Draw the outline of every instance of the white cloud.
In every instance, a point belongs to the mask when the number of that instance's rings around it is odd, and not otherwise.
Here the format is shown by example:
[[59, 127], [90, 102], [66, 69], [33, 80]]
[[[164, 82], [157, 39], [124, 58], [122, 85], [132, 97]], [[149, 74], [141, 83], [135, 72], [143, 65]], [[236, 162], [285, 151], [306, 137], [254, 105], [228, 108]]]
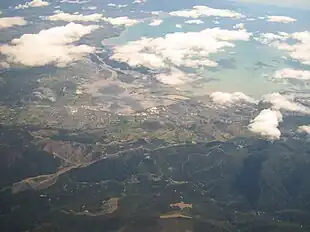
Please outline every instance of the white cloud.
[[79, 41], [80, 38], [90, 33], [99, 27], [95, 25], [91, 25], [85, 26], [80, 24], [70, 23], [64, 26], [56, 27], [41, 31], [37, 34], [25, 34], [17, 39], [13, 39], [10, 44], [0, 45], [0, 53], [6, 56], [9, 63], [21, 64], [27, 66], [42, 66], [50, 64], [53, 64], [59, 67], [64, 67], [75, 61], [83, 59], [88, 54], [95, 51], [95, 48], [84, 44], [80, 45], [75, 45], [72, 43]]
[[169, 85], [180, 85], [192, 80], [193, 78], [187, 74], [183, 72], [178, 69], [174, 68], [173, 68], [167, 73], [162, 73], [158, 74], [155, 76], [158, 81], [164, 84]]
[[24, 4], [20, 4], [15, 7], [15, 9], [23, 9], [35, 7], [39, 7], [48, 6], [49, 4], [49, 2], [41, 0], [32, 0], [31, 2], [27, 2]]
[[159, 19], [156, 19], [152, 20], [152, 22], [148, 25], [153, 26], [160, 26], [158, 25], [162, 24], [163, 20]]
[[177, 27], [175, 28], [182, 28], [182, 26], [183, 25], [179, 24], [174, 25]]
[[274, 22], [287, 23], [291, 23], [296, 21], [296, 19], [290, 17], [284, 16], [267, 16], [267, 21], [270, 22]]
[[[280, 50], [286, 51], [291, 59], [296, 60], [304, 64], [309, 65], [310, 65], [310, 31], [305, 31], [303, 32], [296, 32], [291, 34], [283, 32], [279, 32], [276, 34], [271, 33], [261, 34], [258, 38], [254, 38], [257, 40], [261, 42], [261, 43], [268, 44], [277, 48]], [[285, 41], [289, 39], [292, 39], [298, 41], [294, 44], [288, 43]]]
[[310, 71], [304, 70], [297, 70], [288, 68], [284, 68], [286, 69], [279, 70], [275, 72], [274, 78], [277, 79], [291, 79], [306, 80], [310, 80]]
[[212, 16], [225, 17], [236, 18], [240, 18], [244, 17], [243, 15], [237, 12], [225, 9], [217, 9], [211, 8], [207, 6], [195, 6], [191, 9], [183, 10], [170, 12], [169, 14], [172, 16], [186, 17], [191, 18], [198, 18], [204, 16]]
[[310, 125], [301, 125], [303, 126], [299, 126], [297, 130], [297, 132], [301, 133], [305, 133], [309, 135], [310, 135]]
[[210, 96], [213, 102], [220, 105], [225, 106], [231, 106], [238, 103], [247, 102], [256, 104], [257, 102], [256, 100], [248, 96], [241, 92], [228, 93], [220, 92], [213, 92]]
[[77, 4], [82, 4], [87, 3], [90, 1], [88, 0], [61, 0], [60, 3], [64, 3]]
[[154, 15], [158, 15], [163, 12], [161, 11], [151, 11], [151, 14]]
[[166, 64], [164, 60], [159, 56], [157, 54], [151, 53], [141, 52], [145, 49], [143, 45], [144, 43], [146, 48], [148, 42], [149, 43], [153, 40], [151, 39], [147, 39], [145, 38], [137, 42], [129, 42], [129, 44], [115, 48], [113, 56], [110, 58], [120, 62], [126, 62], [129, 66], [134, 67], [144, 66], [153, 69], [158, 69], [165, 68]]
[[236, 41], [241, 40], [245, 41], [249, 40], [251, 33], [246, 32], [245, 30], [233, 31], [216, 28], [208, 29], [210, 28], [197, 32], [179, 32], [165, 35], [164, 37], [152, 38], [146, 38], [144, 37], [137, 41], [131, 41], [124, 45], [117, 46], [113, 47], [114, 55], [110, 58], [120, 62], [125, 62], [134, 67], [144, 66], [153, 69], [166, 69], [172, 66], [177, 67], [187, 67], [191, 68], [204, 67], [212, 67], [217, 66], [216, 62], [210, 60], [209, 56], [220, 51], [224, 51], [225, 48], [236, 46], [230, 41]]
[[277, 34], [271, 33], [261, 33], [260, 36], [255, 38], [255, 40], [256, 40], [263, 44], [271, 44], [275, 42], [277, 42], [284, 41], [289, 38], [290, 35], [288, 33], [282, 32], [278, 32]]
[[131, 3], [138, 4], [142, 4], [147, 2], [147, 0], [135, 0]]
[[124, 8], [128, 6], [129, 5], [123, 4], [119, 4], [109, 3], [108, 6], [113, 7], [120, 8]]
[[95, 6], [88, 6], [87, 9], [90, 10], [96, 10], [98, 8]]
[[270, 94], [264, 95], [262, 101], [265, 102], [272, 104], [272, 109], [277, 110], [283, 110], [293, 112], [299, 112], [305, 114], [310, 114], [310, 109], [307, 107], [301, 104], [294, 102], [294, 96], [286, 96], [282, 95], [279, 93], [274, 93]]
[[204, 22], [204, 21], [197, 19], [193, 20], [189, 20], [185, 21], [185, 23], [190, 24], [203, 24]]
[[76, 21], [83, 22], [97, 22], [103, 19], [103, 15], [101, 14], [96, 14], [98, 13], [88, 15], [76, 14], [71, 14], [63, 12], [59, 12], [51, 16], [48, 16], [47, 19], [51, 21], [61, 21], [72, 22]]
[[107, 17], [103, 18], [104, 21], [108, 22], [113, 25], [120, 26], [132, 26], [140, 22], [140, 20], [132, 19], [131, 19], [126, 16], [122, 17], [115, 17], [117, 18]]
[[6, 69], [10, 68], [10, 66], [7, 62], [3, 61], [0, 61], [0, 69]]
[[306, 32], [297, 32], [292, 34], [291, 37], [292, 38], [297, 40], [298, 41], [297, 44], [293, 45], [290, 45], [286, 44], [283, 46], [278, 46], [278, 48], [289, 51], [290, 57], [293, 59], [298, 60], [302, 63], [308, 65], [310, 65], [310, 32], [308, 31], [304, 31]]
[[245, 28], [245, 24], [244, 23], [240, 23], [233, 26], [235, 27], [232, 28], [237, 29], [244, 29]]
[[269, 109], [263, 109], [259, 114], [259, 115], [252, 120], [251, 121], [248, 127], [249, 130], [254, 133], [271, 140], [275, 140], [280, 139], [281, 133], [279, 129], [278, 128], [280, 122], [282, 122], [282, 114], [278, 111], [273, 110]]
[[7, 28], [15, 26], [22, 26], [27, 24], [27, 21], [22, 17], [2, 17], [4, 18], [0, 18], [0, 29]]
[[128, 6], [129, 5], [124, 4], [120, 4], [116, 6], [119, 8], [124, 8]]
[[289, 35], [289, 33], [285, 32], [277, 32], [278, 34], [284, 37], [288, 37]]

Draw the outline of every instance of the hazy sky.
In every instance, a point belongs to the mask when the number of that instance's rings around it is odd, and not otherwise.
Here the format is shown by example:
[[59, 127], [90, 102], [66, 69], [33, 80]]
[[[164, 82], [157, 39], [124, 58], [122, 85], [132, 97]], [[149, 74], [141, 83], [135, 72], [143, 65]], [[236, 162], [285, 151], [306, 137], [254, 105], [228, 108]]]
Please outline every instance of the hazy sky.
[[291, 6], [301, 8], [310, 8], [310, 0], [234, 0], [237, 1], [249, 2], [265, 4], [270, 4], [282, 6]]

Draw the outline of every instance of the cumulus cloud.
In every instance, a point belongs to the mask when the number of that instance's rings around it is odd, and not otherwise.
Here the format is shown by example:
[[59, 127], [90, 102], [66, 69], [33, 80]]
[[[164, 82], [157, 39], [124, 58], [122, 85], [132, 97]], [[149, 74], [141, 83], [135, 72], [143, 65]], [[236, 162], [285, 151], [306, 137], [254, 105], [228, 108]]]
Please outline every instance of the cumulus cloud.
[[199, 6], [195, 6], [191, 9], [176, 11], [175, 11], [168, 13], [172, 16], [175, 16], [191, 18], [198, 18], [204, 16], [216, 16], [221, 17], [240, 18], [245, 17], [245, 16], [237, 12], [225, 9], [217, 9], [211, 8], [207, 6], [197, 5]]
[[288, 23], [291, 23], [297, 21], [296, 19], [290, 17], [284, 16], [267, 16], [267, 21], [270, 22]]
[[184, 84], [189, 81], [193, 80], [194, 76], [189, 75], [176, 68], [172, 68], [169, 72], [165, 73], [160, 73], [155, 76], [158, 81], [164, 84], [169, 85], [180, 85]]
[[7, 62], [12, 63], [21, 64], [27, 66], [42, 66], [50, 64], [53, 64], [59, 67], [64, 67], [75, 61], [83, 59], [88, 54], [95, 51], [95, 48], [84, 44], [80, 45], [75, 45], [72, 43], [79, 41], [81, 37], [87, 35], [99, 27], [95, 25], [91, 25], [85, 26], [80, 24], [70, 23], [64, 26], [56, 27], [41, 31], [37, 34], [25, 34], [19, 38], [12, 40], [10, 44], [5, 44], [0, 46], [0, 53], [7, 57]]
[[49, 2], [41, 0], [32, 0], [31, 2], [27, 2], [24, 4], [20, 4], [16, 6], [15, 5], [15, 9], [23, 9], [35, 7], [39, 7], [48, 6], [49, 4]]
[[96, 10], [98, 8], [95, 6], [88, 6], [87, 9], [90, 10]]
[[297, 112], [305, 114], [310, 114], [310, 109], [307, 107], [301, 104], [294, 102], [294, 96], [286, 96], [282, 95], [279, 93], [274, 93], [270, 94], [264, 95], [262, 101], [265, 102], [272, 104], [272, 109], [277, 110], [283, 110], [291, 112]]
[[298, 41], [296, 44], [292, 45], [286, 43], [284, 44], [275, 44], [277, 48], [288, 51], [291, 58], [299, 61], [304, 64], [309, 65], [310, 65], [310, 33], [309, 31], [306, 31], [302, 32], [298, 32], [294, 33], [289, 37]]
[[159, 19], [156, 19], [152, 20], [152, 22], [148, 25], [153, 26], [160, 26], [158, 25], [162, 24], [163, 20]]
[[306, 80], [310, 80], [310, 71], [306, 70], [297, 70], [288, 68], [284, 68], [284, 69], [276, 71], [274, 75], [274, 78], [277, 79], [291, 79]]
[[245, 41], [249, 40], [251, 33], [249, 33], [244, 30], [234, 31], [217, 28], [210, 28], [197, 32], [179, 32], [165, 35], [164, 37], [152, 38], [146, 38], [144, 37], [136, 41], [131, 41], [124, 45], [116, 46], [113, 49], [114, 54], [110, 58], [120, 62], [125, 62], [134, 67], [143, 66], [152, 69], [166, 69], [172, 66], [177, 67], [186, 67], [190, 68], [205, 67], [213, 67], [218, 66], [216, 62], [210, 60], [209, 56], [217, 52], [222, 51], [226, 48], [235, 46], [232, 41], [236, 41], [241, 40]]
[[278, 111], [270, 109], [263, 109], [259, 114], [259, 115], [252, 120], [251, 121], [248, 127], [249, 130], [254, 133], [271, 140], [276, 140], [280, 139], [281, 133], [279, 129], [278, 128], [280, 122], [282, 122], [282, 114]]
[[299, 126], [297, 130], [297, 132], [301, 133], [305, 133], [309, 135], [310, 135], [310, 125], [301, 125], [303, 126]]
[[82, 4], [87, 3], [90, 1], [88, 0], [61, 0], [60, 3], [64, 3], [77, 4]]
[[142, 4], [147, 2], [147, 0], [135, 0], [131, 3], [138, 4]]
[[63, 12], [56, 12], [56, 14], [52, 15], [47, 17], [48, 20], [53, 21], [61, 21], [72, 22], [76, 21], [83, 22], [97, 22], [103, 19], [103, 15], [101, 14], [96, 14], [98, 13], [86, 15], [80, 14], [71, 14]]
[[161, 11], [151, 11], [151, 14], [154, 15], [158, 15], [163, 12]]
[[[275, 47], [280, 50], [286, 51], [291, 59], [296, 60], [306, 65], [310, 65], [310, 31], [305, 31], [303, 32], [299, 32], [291, 33], [291, 34], [283, 32], [279, 32], [276, 34], [271, 33], [261, 34], [258, 38], [254, 38], [257, 40], [261, 42], [261, 43], [268, 44]], [[286, 42], [288, 39], [292, 39], [296, 41], [296, 43], [294, 44]]]
[[271, 44], [275, 42], [279, 42], [284, 41], [288, 39], [290, 35], [288, 33], [282, 32], [280, 32], [276, 34], [272, 33], [261, 33], [260, 36], [255, 38], [255, 40], [256, 40], [263, 44]]
[[122, 8], [126, 7], [129, 5], [123, 4], [118, 4], [110, 3], [107, 5], [111, 7]]
[[124, 17], [118, 17], [114, 18], [110, 17], [104, 17], [103, 20], [110, 23], [110, 24], [118, 26], [132, 26], [140, 22], [140, 20], [132, 19], [131, 19], [126, 16], [122, 16]]
[[244, 29], [245, 28], [245, 24], [244, 23], [240, 23], [233, 26], [235, 27], [232, 28], [237, 29]]
[[238, 103], [247, 102], [256, 104], [257, 102], [256, 100], [248, 96], [241, 92], [228, 93], [222, 92], [214, 92], [209, 95], [214, 103], [224, 106], [231, 106]]
[[0, 61], [0, 69], [9, 69], [10, 67], [10, 66], [7, 62], [3, 61]]
[[47, 20], [54, 21], [58, 21], [75, 22], [73, 21], [82, 22], [97, 22], [101, 20], [105, 21], [113, 25], [120, 26], [132, 26], [140, 22], [140, 20], [132, 19], [131, 19], [126, 16], [122, 17], [111, 18], [113, 17], [105, 17], [101, 14], [96, 13], [87, 15], [79, 14], [71, 14], [60, 11], [55, 12], [55, 14], [47, 17], [46, 18]]
[[197, 19], [193, 19], [195, 20], [189, 20], [185, 21], [185, 23], [190, 24], [203, 24], [204, 22], [204, 21]]
[[27, 21], [22, 17], [3, 17], [1, 18], [0, 19], [0, 29], [7, 28], [15, 26], [22, 26], [27, 24]]
[[182, 26], [183, 25], [179, 24], [174, 25], [177, 27], [175, 28], [182, 28]]

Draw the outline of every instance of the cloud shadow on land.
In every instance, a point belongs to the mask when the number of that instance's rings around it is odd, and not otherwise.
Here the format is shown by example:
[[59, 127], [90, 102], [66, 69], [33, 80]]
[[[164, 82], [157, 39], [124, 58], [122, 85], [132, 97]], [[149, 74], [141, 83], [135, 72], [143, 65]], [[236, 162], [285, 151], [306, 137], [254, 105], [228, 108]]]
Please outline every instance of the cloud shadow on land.
[[260, 174], [262, 169], [262, 165], [265, 160], [266, 162], [267, 156], [262, 152], [261, 152], [268, 142], [261, 140], [260, 144], [261, 144], [260, 148], [244, 160], [243, 165], [240, 171], [237, 175], [235, 179], [234, 185], [233, 187], [242, 195], [246, 198], [252, 208], [253, 207], [255, 210], [260, 194], [261, 190], [260, 181]]
[[1, 104], [11, 107], [22, 105], [26, 102], [30, 100], [34, 91], [40, 84], [36, 81], [43, 75], [41, 74], [48, 75], [49, 74], [53, 75], [55, 71], [55, 67], [49, 66], [45, 66], [38, 68], [16, 68], [8, 70], [0, 74], [1, 83], [0, 84], [0, 100]]

